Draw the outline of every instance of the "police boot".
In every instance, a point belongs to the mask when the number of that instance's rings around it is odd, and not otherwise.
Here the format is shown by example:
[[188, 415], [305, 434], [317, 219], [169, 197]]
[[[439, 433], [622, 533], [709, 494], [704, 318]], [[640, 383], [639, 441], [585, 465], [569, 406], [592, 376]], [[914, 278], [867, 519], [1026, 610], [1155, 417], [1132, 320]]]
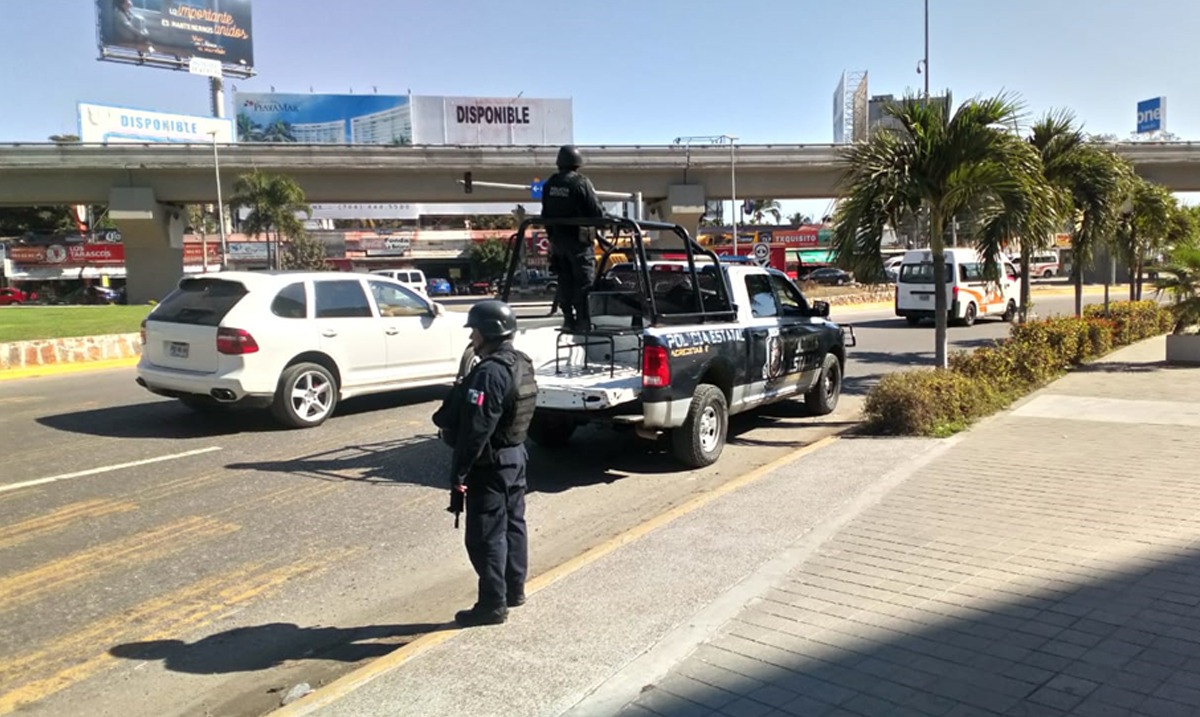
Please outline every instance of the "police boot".
[[525, 604], [526, 600], [526, 596], [523, 590], [513, 591], [508, 593], [506, 599], [507, 607], [512, 608], [518, 607]]
[[507, 619], [507, 608], [503, 606], [495, 608], [483, 608], [478, 603], [470, 609], [458, 611], [455, 615], [455, 622], [462, 627], [470, 627], [503, 624]]

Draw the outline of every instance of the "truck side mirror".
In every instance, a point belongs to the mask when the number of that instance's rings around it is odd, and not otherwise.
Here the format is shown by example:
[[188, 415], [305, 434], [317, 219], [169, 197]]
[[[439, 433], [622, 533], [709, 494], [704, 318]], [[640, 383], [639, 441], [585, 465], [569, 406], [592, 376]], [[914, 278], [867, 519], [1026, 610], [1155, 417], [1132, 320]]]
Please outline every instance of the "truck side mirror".
[[825, 301], [813, 301], [811, 309], [814, 316], [826, 318], [830, 317], [830, 304]]

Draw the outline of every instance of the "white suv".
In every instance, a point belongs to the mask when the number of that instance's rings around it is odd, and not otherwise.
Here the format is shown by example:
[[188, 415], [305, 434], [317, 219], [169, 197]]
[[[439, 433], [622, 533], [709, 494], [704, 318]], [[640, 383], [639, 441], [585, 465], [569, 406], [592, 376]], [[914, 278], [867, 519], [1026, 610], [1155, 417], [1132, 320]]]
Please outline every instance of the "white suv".
[[143, 352], [137, 368], [137, 383], [154, 393], [179, 399], [188, 406], [204, 411], [232, 404], [269, 406], [278, 420], [294, 428], [320, 425], [332, 414], [339, 400], [353, 396], [454, 381], [466, 356], [469, 332], [464, 326], [465, 314], [447, 314], [442, 306], [383, 276], [329, 272], [232, 272], [183, 278], [176, 289], [154, 308], [143, 324]]

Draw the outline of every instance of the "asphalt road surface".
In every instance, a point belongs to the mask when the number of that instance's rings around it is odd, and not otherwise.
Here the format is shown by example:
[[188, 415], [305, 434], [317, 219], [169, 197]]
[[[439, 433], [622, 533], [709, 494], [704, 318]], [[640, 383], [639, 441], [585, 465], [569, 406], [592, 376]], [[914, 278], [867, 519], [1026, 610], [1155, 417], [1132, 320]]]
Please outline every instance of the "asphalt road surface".
[[[302, 431], [281, 430], [260, 413], [236, 413], [217, 419], [194, 414], [176, 401], [155, 397], [136, 386], [132, 368], [0, 382], [0, 635], [0, 715], [20, 709], [25, 715], [259, 715], [277, 706], [283, 693], [301, 681], [317, 686], [444, 623], [474, 599], [474, 577], [446, 506], [446, 448], [437, 441], [429, 418], [445, 389], [426, 389], [347, 401], [323, 427]], [[628, 433], [580, 430], [568, 452], [531, 449], [529, 518], [534, 576], [702, 492], [838, 430], [856, 419], [864, 391], [886, 372], [933, 362], [933, 326], [910, 327], [887, 311], [835, 310], [835, 319], [855, 323], [859, 344], [850, 353], [845, 395], [837, 413], [822, 419], [805, 418], [799, 401], [780, 404], [732, 420], [730, 443], [719, 463], [707, 469], [681, 473], [668, 455]], [[984, 320], [974, 327], [950, 329], [952, 348], [971, 349], [1007, 334], [1007, 324]], [[1070, 311], [1071, 297], [1038, 297], [1041, 314]]]

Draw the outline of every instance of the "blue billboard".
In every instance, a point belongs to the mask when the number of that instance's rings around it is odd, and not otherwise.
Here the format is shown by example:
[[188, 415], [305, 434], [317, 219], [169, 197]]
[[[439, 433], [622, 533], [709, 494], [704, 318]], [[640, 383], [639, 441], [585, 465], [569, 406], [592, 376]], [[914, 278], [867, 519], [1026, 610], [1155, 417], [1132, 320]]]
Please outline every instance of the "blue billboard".
[[238, 142], [288, 142], [312, 144], [357, 144], [412, 145], [412, 118], [410, 98], [405, 95], [286, 94], [281, 93], [234, 93]]
[[1159, 131], [1165, 131], [1166, 119], [1166, 97], [1156, 97], [1138, 102], [1137, 107], [1137, 133], [1147, 133]]

